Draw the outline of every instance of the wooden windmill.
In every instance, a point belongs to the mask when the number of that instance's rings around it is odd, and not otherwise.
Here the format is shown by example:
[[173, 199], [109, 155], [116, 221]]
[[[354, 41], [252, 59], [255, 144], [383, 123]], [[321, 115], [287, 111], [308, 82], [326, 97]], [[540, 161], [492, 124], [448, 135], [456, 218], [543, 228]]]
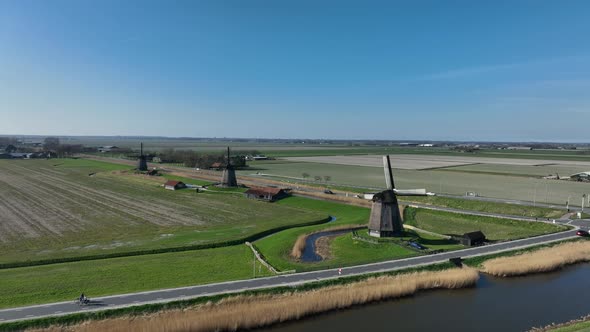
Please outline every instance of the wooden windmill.
[[140, 157], [139, 155], [137, 170], [140, 171], [147, 171], [148, 169], [147, 162], [147, 158], [143, 153], [143, 143], [140, 143]]
[[222, 175], [221, 186], [224, 187], [237, 187], [237, 180], [234, 167], [231, 164], [230, 153], [230, 149], [228, 146], [227, 151], [227, 163]]
[[387, 189], [373, 196], [373, 200], [369, 224], [369, 235], [376, 237], [390, 237], [399, 235], [403, 232], [402, 220], [395, 191], [395, 186], [391, 168], [389, 155], [383, 156], [384, 172]]

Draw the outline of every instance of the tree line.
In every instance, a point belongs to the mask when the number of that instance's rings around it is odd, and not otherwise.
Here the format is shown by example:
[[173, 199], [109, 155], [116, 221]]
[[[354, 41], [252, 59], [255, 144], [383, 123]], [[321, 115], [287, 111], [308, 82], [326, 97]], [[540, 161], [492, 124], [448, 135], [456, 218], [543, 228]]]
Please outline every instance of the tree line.
[[[187, 167], [209, 168], [216, 163], [219, 163], [224, 166], [227, 162], [227, 156], [225, 153], [215, 152], [199, 152], [191, 150], [177, 150], [170, 148], [158, 152], [150, 154], [154, 161], [165, 163], [180, 163]], [[259, 151], [240, 151], [241, 155], [230, 155], [231, 163], [234, 167], [240, 168], [246, 166], [246, 160], [245, 155], [250, 154], [259, 154]]]

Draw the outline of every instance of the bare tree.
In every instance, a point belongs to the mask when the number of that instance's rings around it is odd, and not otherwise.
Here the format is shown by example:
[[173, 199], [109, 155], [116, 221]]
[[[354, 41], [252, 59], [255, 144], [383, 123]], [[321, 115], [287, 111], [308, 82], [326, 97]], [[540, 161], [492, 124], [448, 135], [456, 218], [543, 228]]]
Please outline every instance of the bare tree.
[[323, 176], [325, 182], [327, 182], [331, 181], [331, 176], [327, 175], [325, 176]]
[[317, 181], [321, 181], [322, 177], [320, 176], [316, 176], [318, 175], [314, 176], [314, 180]]
[[305, 180], [306, 179], [310, 177], [310, 174], [304, 172], [303, 174], [302, 172], [302, 176]]

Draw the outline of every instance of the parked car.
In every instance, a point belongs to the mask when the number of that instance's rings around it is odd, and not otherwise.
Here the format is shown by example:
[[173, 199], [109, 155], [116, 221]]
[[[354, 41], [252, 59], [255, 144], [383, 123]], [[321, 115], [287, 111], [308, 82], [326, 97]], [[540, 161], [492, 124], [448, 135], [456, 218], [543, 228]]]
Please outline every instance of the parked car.
[[583, 230], [579, 230], [575, 233], [577, 234], [575, 235], [582, 236], [586, 237], [590, 235], [588, 231]]

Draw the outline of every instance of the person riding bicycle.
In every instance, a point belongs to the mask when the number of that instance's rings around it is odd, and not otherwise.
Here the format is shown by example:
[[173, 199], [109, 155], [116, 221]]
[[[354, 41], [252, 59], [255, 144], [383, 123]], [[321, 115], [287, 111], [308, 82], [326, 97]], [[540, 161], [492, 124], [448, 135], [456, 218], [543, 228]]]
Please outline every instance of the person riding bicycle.
[[84, 293], [82, 293], [79, 298], [79, 302], [81, 303], [85, 303], [87, 300], [86, 295], [85, 297]]

